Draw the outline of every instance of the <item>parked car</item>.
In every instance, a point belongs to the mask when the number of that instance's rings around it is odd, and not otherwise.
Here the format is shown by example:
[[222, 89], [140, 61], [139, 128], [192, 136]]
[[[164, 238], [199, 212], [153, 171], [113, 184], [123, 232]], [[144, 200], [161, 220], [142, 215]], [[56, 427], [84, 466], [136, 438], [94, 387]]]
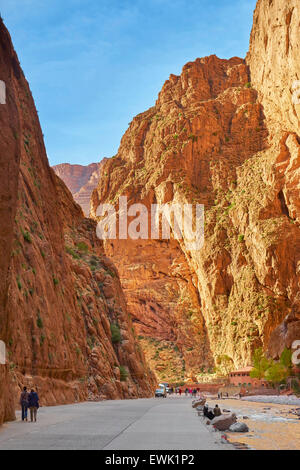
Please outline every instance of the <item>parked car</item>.
[[155, 390], [155, 397], [166, 397], [166, 392], [165, 388], [159, 388]]

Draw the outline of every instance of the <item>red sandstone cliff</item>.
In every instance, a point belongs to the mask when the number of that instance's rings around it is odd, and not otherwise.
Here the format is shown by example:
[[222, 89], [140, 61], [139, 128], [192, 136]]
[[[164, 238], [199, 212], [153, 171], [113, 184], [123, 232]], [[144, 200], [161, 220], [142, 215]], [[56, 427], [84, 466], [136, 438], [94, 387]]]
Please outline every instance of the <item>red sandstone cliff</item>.
[[[127, 195], [129, 203], [141, 202], [150, 207], [150, 203], [181, 202], [205, 204], [205, 245], [199, 252], [191, 251], [185, 241], [139, 240], [105, 242], [105, 251], [119, 266], [121, 280], [143, 349], [160, 378], [179, 378], [200, 377], [203, 371], [214, 364], [222, 368], [222, 356], [230, 357], [234, 366], [241, 366], [250, 362], [253, 349], [261, 345], [277, 357], [286, 341], [274, 341], [275, 330], [293, 308], [296, 312], [293, 318], [299, 318], [300, 216], [299, 195], [299, 105], [292, 105], [291, 81], [299, 77], [299, 6], [296, 0], [260, 0], [256, 8], [247, 63], [241, 59], [222, 60], [213, 55], [184, 65], [181, 76], [171, 75], [164, 85], [156, 103], [151, 109], [135, 117], [122, 139], [117, 156], [107, 161], [97, 188], [93, 193], [91, 213], [94, 218], [100, 202], [117, 203], [119, 195]], [[297, 331], [296, 327], [289, 335], [288, 348]]]
[[95, 224], [91, 219], [85, 219], [79, 206], [75, 204], [69, 191], [49, 166], [44, 145], [40, 126], [31, 92], [21, 69], [7, 30], [1, 20], [0, 25], [0, 79], [6, 83], [7, 103], [0, 106], [0, 218], [0, 339], [6, 342], [8, 353], [6, 366], [0, 365], [0, 423], [13, 417], [15, 403], [21, 386], [25, 385], [38, 387], [42, 404], [68, 403], [85, 399], [137, 397], [151, 395], [153, 379], [135, 337], [115, 265], [104, 255], [102, 244], [96, 237]]
[[90, 207], [90, 200], [92, 192], [96, 187], [99, 179], [101, 176], [101, 170], [106, 159], [105, 158], [99, 163], [93, 163], [87, 166], [67, 164], [61, 164], [53, 166], [55, 172], [64, 182], [70, 190], [74, 199], [81, 207], [86, 217], [89, 217]]

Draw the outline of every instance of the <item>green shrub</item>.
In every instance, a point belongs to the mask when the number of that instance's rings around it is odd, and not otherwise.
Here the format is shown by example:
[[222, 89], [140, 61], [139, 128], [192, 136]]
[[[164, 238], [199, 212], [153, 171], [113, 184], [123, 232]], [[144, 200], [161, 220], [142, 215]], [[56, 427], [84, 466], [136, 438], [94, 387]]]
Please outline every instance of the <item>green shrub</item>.
[[114, 278], [115, 276], [116, 278], [116, 276], [115, 272], [109, 269], [108, 268], [107, 272], [110, 276]]
[[84, 252], [82, 253], [86, 253], [88, 252], [88, 248], [87, 244], [83, 242], [80, 242], [76, 244], [77, 247], [79, 251]]
[[191, 134], [187, 137], [191, 140], [193, 141], [191, 142], [196, 142], [198, 139], [198, 137], [193, 134]]
[[300, 396], [300, 384], [298, 380], [297, 379], [293, 379], [291, 383], [291, 385], [292, 389], [297, 396]]
[[122, 381], [126, 381], [128, 377], [128, 373], [127, 369], [123, 366], [120, 366], [119, 368], [120, 372], [120, 380]]
[[93, 257], [90, 259], [90, 265], [96, 267], [98, 265], [98, 261], [97, 258]]
[[23, 234], [24, 240], [28, 242], [28, 243], [32, 243], [32, 241], [30, 233], [27, 231], [26, 232], [22, 232]]
[[245, 85], [246, 88], [251, 88], [252, 87], [251, 82], [247, 82]]
[[66, 245], [65, 249], [67, 253], [71, 255], [74, 259], [79, 259], [80, 257], [71, 247], [67, 246]]
[[88, 336], [87, 341], [87, 343], [90, 349], [93, 350], [95, 343], [95, 338], [92, 336]]
[[38, 328], [42, 329], [43, 327], [43, 321], [40, 315], [40, 313], [38, 313], [37, 318], [37, 324]]
[[40, 338], [40, 346], [42, 346], [43, 345], [46, 338], [45, 335], [42, 334]]
[[238, 240], [239, 242], [243, 242], [244, 240], [244, 234], [243, 236], [242, 234], [238, 236]]
[[58, 279], [53, 275], [53, 278], [52, 276], [54, 286], [58, 285], [59, 283]]
[[112, 337], [112, 341], [113, 343], [117, 343], [121, 342], [122, 338], [119, 325], [115, 323], [111, 323], [110, 328]]
[[22, 288], [22, 286], [19, 276], [17, 278], [17, 284], [20, 291]]

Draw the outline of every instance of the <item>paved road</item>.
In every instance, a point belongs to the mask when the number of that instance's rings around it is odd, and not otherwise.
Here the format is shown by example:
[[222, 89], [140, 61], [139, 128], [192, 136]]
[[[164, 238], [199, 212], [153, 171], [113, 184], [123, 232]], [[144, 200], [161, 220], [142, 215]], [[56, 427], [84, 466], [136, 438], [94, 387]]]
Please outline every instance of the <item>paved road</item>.
[[62, 449], [113, 450], [187, 450], [206, 449], [219, 450], [232, 449], [230, 444], [220, 444], [220, 434], [211, 432], [206, 427], [191, 406], [191, 399], [184, 397], [171, 397], [167, 398], [126, 400], [95, 402], [53, 407], [44, 407], [40, 409], [37, 423], [21, 423], [19, 413], [17, 422], [5, 424], [0, 430], [0, 450], [8, 449], [13, 450], [23, 449], [46, 450]]

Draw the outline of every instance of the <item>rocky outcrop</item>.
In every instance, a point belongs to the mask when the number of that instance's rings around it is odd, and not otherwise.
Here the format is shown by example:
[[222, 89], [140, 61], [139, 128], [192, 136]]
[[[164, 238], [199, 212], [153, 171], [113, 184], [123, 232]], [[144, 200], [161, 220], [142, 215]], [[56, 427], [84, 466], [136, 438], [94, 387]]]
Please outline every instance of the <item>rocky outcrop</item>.
[[[205, 205], [205, 244], [200, 251], [190, 250], [187, 240], [114, 240], [105, 242], [105, 251], [119, 266], [121, 280], [141, 343], [159, 378], [198, 378], [214, 364], [222, 371], [222, 357], [237, 367], [250, 363], [253, 350], [260, 346], [268, 348], [271, 334], [293, 308], [299, 309], [299, 268], [300, 264], [299, 209], [299, 146], [298, 107], [292, 103], [291, 86], [288, 95], [284, 86], [299, 77], [296, 32], [299, 20], [298, 7], [294, 0], [260, 0], [257, 5], [247, 62], [238, 58], [224, 60], [211, 56], [186, 64], [180, 76], [171, 75], [164, 85], [154, 107], [134, 118], [123, 138], [117, 156], [107, 161], [97, 188], [92, 195], [91, 215], [96, 218], [99, 204], [105, 202], [117, 206], [119, 195], [128, 196], [128, 204], [142, 202], [149, 210], [151, 203], [200, 203]], [[167, 342], [166, 352], [159, 344], [161, 340]], [[284, 32], [284, 47], [279, 41]]]
[[286, 131], [299, 133], [300, 117], [300, 65], [299, 58], [300, 54], [299, 31], [300, 5], [298, 0], [259, 0], [255, 9], [249, 51], [247, 58], [251, 73], [251, 79], [253, 86], [259, 91], [259, 98], [263, 105], [269, 126], [272, 130], [272, 136], [275, 140], [279, 133]]
[[0, 236], [0, 339], [7, 343], [8, 361], [6, 366], [0, 365], [0, 421], [11, 418], [21, 386], [25, 385], [37, 387], [43, 404], [71, 403], [78, 400], [146, 396], [152, 393], [153, 379], [136, 340], [115, 265], [105, 256], [102, 245], [96, 235], [95, 222], [84, 217], [81, 209], [73, 200], [70, 192], [49, 166], [34, 102], [15, 53], [7, 30], [1, 20], [0, 25], [0, 79], [6, 83], [7, 103], [0, 106], [0, 182], [0, 211], [1, 215]]
[[278, 359], [285, 348], [292, 349], [294, 341], [299, 340], [300, 336], [300, 313], [297, 307], [285, 317], [284, 321], [273, 330], [270, 336], [269, 347], [269, 352], [272, 358]]
[[61, 164], [53, 166], [55, 172], [64, 182], [70, 190], [74, 199], [81, 207], [86, 217], [89, 217], [90, 207], [90, 200], [92, 191], [96, 188], [98, 181], [101, 176], [101, 170], [106, 159], [105, 158], [99, 163], [93, 163], [87, 166], [67, 164]]

